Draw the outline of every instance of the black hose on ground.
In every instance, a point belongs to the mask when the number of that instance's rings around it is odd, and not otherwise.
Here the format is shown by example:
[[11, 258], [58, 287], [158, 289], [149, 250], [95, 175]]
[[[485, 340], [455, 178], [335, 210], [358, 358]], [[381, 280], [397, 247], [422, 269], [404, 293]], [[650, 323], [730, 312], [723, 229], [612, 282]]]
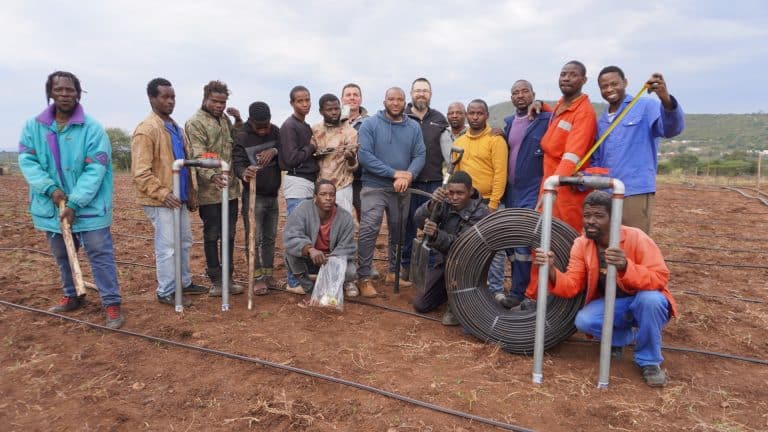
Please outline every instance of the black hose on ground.
[[283, 364], [195, 345], [188, 344], [158, 337], [121, 329], [111, 329], [105, 326], [50, 312], [31, 307], [0, 300], [0, 305], [52, 317], [102, 330], [139, 338], [154, 342], [232, 359], [299, 374], [350, 387], [387, 397], [434, 411], [493, 426], [503, 429], [520, 432], [532, 432], [532, 430], [524, 427], [495, 420], [441, 406], [357, 382]]
[[[540, 245], [541, 233], [535, 231], [539, 225], [540, 213], [529, 209], [502, 209], [493, 213], [465, 232], [457, 239], [451, 249], [447, 259], [445, 279], [449, 302], [456, 316], [467, 331], [482, 340], [500, 345], [504, 350], [518, 354], [530, 355], [533, 351], [536, 315], [535, 308], [524, 310], [517, 308], [508, 310], [499, 305], [488, 290], [486, 281], [489, 266], [496, 251], [522, 247], [535, 248]], [[576, 314], [584, 303], [584, 292], [572, 299], [548, 296], [545, 349], [551, 348], [566, 339], [575, 332], [574, 322]], [[551, 249], [555, 254], [555, 266], [561, 270], [566, 269], [572, 244], [577, 234], [570, 226], [556, 219], [552, 223]]]

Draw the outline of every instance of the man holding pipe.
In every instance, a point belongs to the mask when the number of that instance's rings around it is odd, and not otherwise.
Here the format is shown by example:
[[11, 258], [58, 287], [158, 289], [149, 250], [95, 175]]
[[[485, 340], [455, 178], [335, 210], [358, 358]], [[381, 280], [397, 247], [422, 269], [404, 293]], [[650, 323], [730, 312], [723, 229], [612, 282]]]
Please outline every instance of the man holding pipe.
[[[618, 248], [608, 248], [612, 200], [610, 194], [602, 191], [593, 191], [585, 199], [583, 205], [583, 221], [584, 233], [576, 239], [571, 249], [569, 263], [565, 273], [559, 271], [554, 264], [554, 254], [551, 250], [546, 258], [543, 249], [537, 249], [534, 264], [540, 266], [549, 262], [549, 292], [553, 295], [570, 299], [586, 289], [585, 307], [576, 315], [575, 324], [578, 330], [599, 339], [602, 331], [605, 304], [604, 297], [608, 264], [616, 266], [617, 274], [616, 296], [612, 345], [612, 355], [619, 359], [623, 353], [623, 347], [636, 339], [634, 360], [642, 372], [643, 379], [651, 387], [664, 387], [667, 383], [667, 375], [660, 367], [663, 360], [661, 352], [663, 328], [670, 318], [677, 315], [676, 303], [668, 289], [669, 272], [659, 248], [651, 238], [640, 229], [624, 226], [620, 228], [620, 242]], [[535, 297], [535, 290], [529, 289], [526, 295], [531, 298]]]
[[[684, 129], [684, 114], [678, 101], [669, 93], [663, 76], [659, 73], [654, 73], [646, 83], [648, 92], [656, 93], [658, 100], [651, 98], [640, 98], [627, 114], [613, 130], [593, 155], [591, 165], [608, 168], [610, 177], [617, 178], [623, 182], [626, 188], [622, 220], [623, 224], [641, 229], [650, 235], [652, 212], [656, 188], [656, 180], [658, 144], [661, 137], [670, 138], [679, 135]], [[610, 104], [598, 121], [598, 132], [601, 136], [615, 119], [632, 102], [632, 96], [625, 94], [628, 82], [622, 70], [616, 66], [607, 66], [601, 70], [598, 76], [598, 83], [603, 99]]]
[[[84, 247], [92, 268], [94, 280], [99, 291], [105, 311], [107, 327], [117, 329], [124, 324], [110, 225], [112, 218], [113, 185], [110, 142], [102, 126], [85, 113], [80, 101], [82, 91], [79, 79], [73, 73], [58, 71], [49, 75], [45, 86], [47, 101], [54, 101], [39, 115], [27, 121], [19, 142], [19, 167], [29, 185], [30, 210], [35, 228], [45, 232], [50, 248], [59, 268], [65, 296], [49, 311], [64, 312], [76, 310], [84, 304], [84, 296], [77, 295], [60, 222], [65, 220], [71, 226], [75, 248]], [[65, 203], [66, 207], [60, 211], [60, 203]]]
[[[181, 280], [184, 294], [205, 294], [209, 289], [192, 283], [189, 261], [189, 253], [192, 243], [189, 212], [197, 210], [196, 177], [189, 168], [183, 167], [179, 173], [180, 193], [177, 197], [173, 192], [173, 178], [172, 165], [175, 159], [189, 159], [190, 152], [188, 139], [184, 130], [171, 117], [175, 107], [175, 91], [169, 81], [163, 78], [155, 78], [148, 83], [146, 92], [153, 112], [136, 127], [132, 137], [131, 146], [133, 182], [137, 192], [137, 201], [141, 204], [154, 229], [154, 241], [157, 282], [156, 298], [161, 304], [175, 305], [174, 223], [173, 210], [180, 209], [181, 259]], [[190, 299], [183, 295], [182, 306], [192, 305]]]

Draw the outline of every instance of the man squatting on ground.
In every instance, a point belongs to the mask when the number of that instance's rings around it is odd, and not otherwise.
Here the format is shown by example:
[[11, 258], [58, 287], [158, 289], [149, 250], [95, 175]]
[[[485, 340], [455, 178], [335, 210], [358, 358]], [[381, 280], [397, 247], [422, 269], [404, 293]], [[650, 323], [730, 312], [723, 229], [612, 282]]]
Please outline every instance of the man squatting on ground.
[[[431, 193], [442, 184], [444, 155], [441, 146], [441, 135], [449, 125], [442, 113], [430, 107], [432, 93], [431, 84], [426, 78], [420, 77], [413, 81], [410, 93], [411, 101], [405, 108], [405, 115], [417, 122], [420, 127], [426, 151], [424, 167], [412, 183], [413, 188]], [[416, 209], [430, 199], [420, 195], [412, 194], [405, 228], [404, 241], [401, 253], [401, 277], [400, 286], [407, 287], [413, 285], [410, 281], [410, 264], [413, 240], [416, 235], [416, 227], [413, 220]], [[394, 282], [394, 274], [390, 273], [386, 282]]]
[[[417, 312], [425, 313], [435, 309], [447, 301], [447, 295], [444, 276], [445, 270], [445, 259], [454, 241], [461, 233], [481, 220], [490, 213], [488, 208], [477, 191], [472, 185], [472, 179], [465, 171], [456, 171], [451, 175], [445, 188], [438, 188], [433, 194], [433, 198], [419, 207], [416, 212], [414, 220], [417, 226], [422, 228], [430, 247], [439, 252], [435, 267], [428, 269], [424, 291], [413, 302], [413, 307]], [[459, 325], [458, 321], [449, 307], [442, 316], [442, 324], [447, 325]], [[440, 210], [437, 223], [430, 219], [432, 211], [436, 205], [440, 205]]]
[[[549, 251], [549, 290], [552, 295], [571, 298], [586, 289], [585, 307], [576, 316], [575, 324], [578, 330], [599, 339], [602, 331], [606, 272], [608, 265], [615, 265], [617, 270], [617, 280], [614, 325], [612, 343], [612, 355], [620, 358], [624, 347], [636, 339], [634, 361], [641, 369], [643, 378], [649, 386], [661, 387], [667, 384], [666, 373], [659, 367], [663, 360], [661, 351], [662, 339], [661, 333], [669, 318], [677, 315], [675, 302], [668, 288], [669, 272], [659, 248], [651, 238], [641, 230], [633, 227], [621, 226], [619, 248], [608, 248], [611, 210], [611, 195], [602, 191], [593, 191], [586, 198], [583, 205], [583, 234], [575, 240], [571, 249], [569, 263], [565, 273], [559, 271], [554, 264], [554, 253]], [[546, 260], [543, 249], [538, 249], [534, 262], [536, 266], [544, 265]], [[530, 288], [526, 294], [530, 298], [536, 298], [536, 290]]]
[[[284, 122], [280, 128], [280, 136], [279, 163], [281, 170], [287, 171], [283, 181], [283, 194], [286, 201], [286, 211], [289, 216], [301, 202], [314, 196], [314, 185], [320, 168], [315, 157], [316, 148], [313, 141], [311, 126], [304, 120], [310, 111], [311, 103], [309, 90], [303, 86], [295, 86], [289, 93], [290, 102], [293, 112]], [[286, 291], [296, 294], [303, 295], [305, 291], [294, 277], [292, 273], [288, 272]]]
[[319, 268], [327, 262], [329, 255], [347, 259], [344, 290], [348, 297], [354, 297], [359, 294], [354, 282], [356, 278], [355, 254], [356, 250], [354, 219], [350, 213], [336, 204], [336, 188], [333, 182], [325, 179], [319, 179], [315, 188], [314, 199], [301, 202], [287, 219], [283, 238], [288, 270], [299, 282], [305, 293], [310, 293], [313, 289], [314, 283], [309, 274], [317, 274]]
[[246, 254], [249, 249], [249, 215], [250, 181], [256, 180], [255, 218], [255, 231], [254, 294], [259, 295], [266, 294], [268, 289], [276, 287], [273, 272], [275, 241], [278, 226], [279, 208], [277, 199], [282, 177], [278, 164], [280, 136], [278, 127], [271, 123], [271, 114], [269, 106], [264, 102], [258, 101], [249, 105], [249, 117], [236, 137], [232, 155], [233, 163], [232, 169], [234, 174], [243, 181], [242, 204], [242, 214], [246, 235]]
[[353, 210], [353, 189], [352, 185], [354, 173], [358, 166], [357, 152], [358, 148], [357, 137], [357, 131], [347, 122], [341, 122], [341, 107], [339, 99], [333, 94], [324, 94], [319, 100], [319, 111], [324, 120], [312, 126], [313, 136], [318, 155], [319, 178], [333, 182], [337, 188], [336, 195], [336, 204], [351, 214]]
[[[669, 138], [679, 135], [684, 129], [684, 114], [677, 100], [669, 94], [663, 76], [659, 73], [654, 73], [646, 83], [649, 92], [656, 93], [659, 99], [640, 98], [630, 111], [611, 133], [593, 155], [591, 165], [609, 168], [608, 176], [620, 179], [625, 185], [625, 196], [622, 217], [622, 224], [639, 228], [650, 235], [653, 205], [655, 196], [658, 146], [660, 137]], [[602, 134], [631, 101], [632, 97], [626, 94], [627, 81], [623, 72], [618, 66], [609, 66], [602, 69], [598, 77], [598, 83], [603, 99], [610, 104], [598, 121], [598, 133]]]
[[[53, 312], [73, 311], [84, 304], [84, 298], [77, 295], [64, 241], [62, 235], [60, 222], [65, 220], [70, 224], [76, 249], [82, 245], [86, 251], [105, 311], [107, 327], [117, 329], [124, 324], [110, 225], [112, 220], [113, 184], [110, 141], [102, 126], [85, 112], [80, 102], [82, 91], [79, 79], [73, 73], [58, 71], [49, 75], [45, 85], [48, 107], [37, 116], [27, 121], [20, 136], [18, 164], [29, 186], [30, 204], [29, 211], [36, 229], [44, 231], [51, 251], [59, 267], [64, 295], [56, 306], [48, 309]], [[59, 210], [59, 203], [66, 203], [64, 210]]]
[[[507, 182], [507, 165], [508, 151], [506, 143], [503, 137], [492, 133], [492, 129], [487, 123], [489, 115], [488, 106], [483, 100], [475, 99], [468, 104], [467, 109], [468, 131], [456, 139], [453, 146], [464, 149], [464, 154], [456, 169], [465, 171], [472, 179], [474, 185], [491, 212], [498, 210]], [[488, 287], [497, 302], [503, 303], [507, 300], [504, 291], [504, 276], [506, 261], [506, 251], [498, 251], [493, 258], [488, 271]]]
[[360, 293], [366, 297], [374, 297], [378, 294], [371, 281], [373, 254], [375, 245], [385, 211], [387, 215], [389, 236], [388, 271], [394, 273], [396, 264], [395, 251], [401, 231], [401, 224], [408, 213], [408, 201], [397, 196], [407, 190], [412, 180], [416, 178], [424, 165], [426, 150], [419, 125], [403, 113], [405, 104], [405, 92], [397, 87], [392, 87], [385, 92], [384, 108], [374, 116], [364, 121], [360, 129], [358, 138], [360, 146], [358, 157], [363, 167], [361, 199], [362, 215], [358, 238], [358, 272]]
[[[203, 224], [204, 253], [207, 267], [206, 271], [212, 283], [208, 296], [222, 296], [222, 275], [220, 242], [222, 238], [222, 217], [229, 217], [229, 256], [234, 257], [235, 234], [238, 212], [238, 201], [240, 197], [240, 183], [232, 176], [224, 176], [220, 168], [197, 168], [199, 214]], [[218, 81], [210, 81], [203, 89], [204, 96], [201, 108], [186, 122], [185, 129], [190, 141], [192, 159], [211, 158], [223, 160], [231, 165], [234, 136], [243, 124], [239, 111], [235, 108], [226, 108], [229, 92], [225, 83]], [[221, 190], [228, 187], [229, 205], [229, 215], [221, 216]], [[229, 265], [230, 285], [230, 294], [242, 294], [243, 287], [232, 282], [234, 260], [230, 259]], [[225, 108], [226, 113], [235, 117], [236, 122], [234, 126], [225, 112]]]
[[[537, 114], [530, 108], [534, 105], [535, 94], [531, 83], [525, 80], [517, 80], [511, 88], [511, 101], [516, 110], [514, 114], [504, 118], [503, 136], [506, 140], [508, 148], [507, 181], [503, 202], [505, 207], [535, 209], [543, 173], [542, 161], [543, 155], [540, 145], [541, 138], [546, 131], [552, 112], [541, 111]], [[530, 248], [517, 248], [507, 251], [512, 264], [512, 283], [509, 296], [500, 302], [507, 308], [515, 307], [524, 300], [530, 277], [532, 258]]]
[[[179, 172], [180, 188], [180, 196], [174, 196], [173, 191], [172, 163], [177, 159], [189, 159], [190, 152], [188, 139], [183, 129], [171, 118], [175, 105], [175, 92], [170, 82], [162, 78], [155, 78], [147, 84], [147, 93], [152, 110], [148, 117], [137, 126], [132, 137], [131, 146], [133, 182], [137, 193], [137, 201], [141, 204], [154, 229], [154, 240], [157, 284], [157, 300], [162, 304], [175, 305], [175, 273], [174, 254], [173, 209], [179, 208], [181, 213], [181, 280], [184, 294], [202, 294], [209, 292], [207, 288], [192, 283], [189, 261], [189, 251], [192, 245], [192, 236], [188, 212], [197, 210], [197, 179], [192, 170], [185, 167]], [[190, 299], [184, 295], [181, 303], [185, 306], [191, 305]]]

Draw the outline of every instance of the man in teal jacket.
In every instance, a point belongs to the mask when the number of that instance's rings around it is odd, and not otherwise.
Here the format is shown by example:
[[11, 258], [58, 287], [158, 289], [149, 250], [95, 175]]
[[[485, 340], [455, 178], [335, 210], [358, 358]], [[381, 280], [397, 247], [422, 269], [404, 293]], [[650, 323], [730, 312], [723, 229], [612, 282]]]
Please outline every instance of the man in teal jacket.
[[[76, 248], [84, 245], [105, 310], [107, 327], [118, 328], [124, 324], [110, 227], [112, 215], [112, 196], [113, 190], [110, 142], [102, 126], [85, 113], [80, 103], [81, 87], [78, 78], [71, 73], [58, 71], [49, 75], [46, 85], [46, 99], [54, 101], [42, 113], [27, 122], [22, 132], [19, 145], [19, 166], [29, 185], [30, 193], [30, 210], [35, 228], [45, 232], [51, 250], [59, 267], [65, 296], [50, 310], [54, 312], [72, 311], [83, 306], [84, 298], [77, 296], [64, 242], [61, 233], [60, 221], [67, 220], [71, 225]], [[60, 202], [66, 203], [65, 209], [59, 212]]]

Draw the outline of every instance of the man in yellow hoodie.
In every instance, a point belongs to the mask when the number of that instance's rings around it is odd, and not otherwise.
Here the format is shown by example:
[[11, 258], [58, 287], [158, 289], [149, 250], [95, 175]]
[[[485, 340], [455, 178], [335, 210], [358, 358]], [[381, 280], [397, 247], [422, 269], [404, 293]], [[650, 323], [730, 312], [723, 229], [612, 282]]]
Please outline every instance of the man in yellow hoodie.
[[[464, 154], [456, 169], [467, 172], [472, 178], [474, 187], [478, 190], [483, 200], [492, 212], [498, 209], [506, 187], [507, 175], [508, 148], [503, 136], [492, 134], [491, 128], [487, 123], [489, 112], [487, 103], [480, 99], [475, 99], [468, 104], [466, 114], [469, 125], [469, 130], [454, 141], [454, 146], [464, 149]], [[505, 262], [506, 256], [504, 251], [499, 251], [495, 256], [489, 269], [488, 280], [489, 289], [497, 301], [501, 302], [505, 297], [503, 289]]]

